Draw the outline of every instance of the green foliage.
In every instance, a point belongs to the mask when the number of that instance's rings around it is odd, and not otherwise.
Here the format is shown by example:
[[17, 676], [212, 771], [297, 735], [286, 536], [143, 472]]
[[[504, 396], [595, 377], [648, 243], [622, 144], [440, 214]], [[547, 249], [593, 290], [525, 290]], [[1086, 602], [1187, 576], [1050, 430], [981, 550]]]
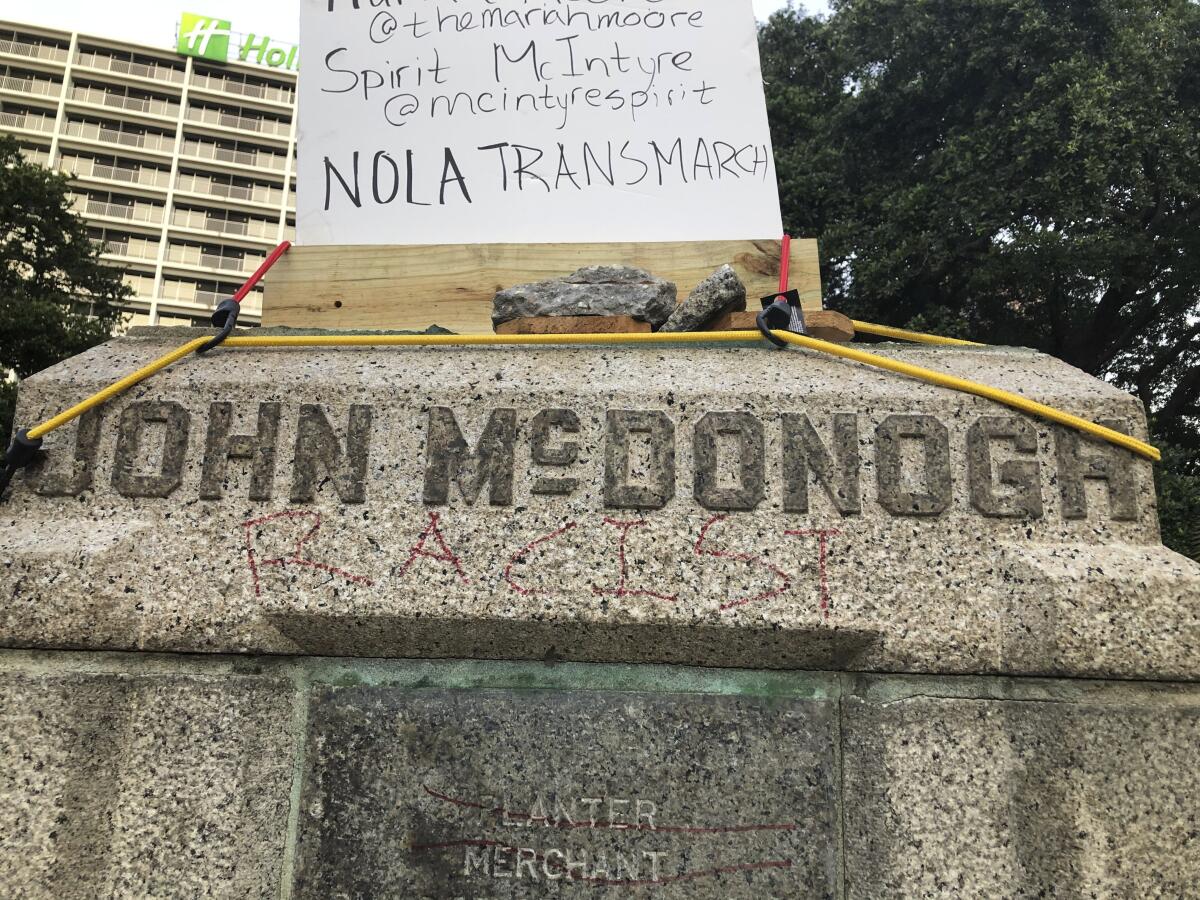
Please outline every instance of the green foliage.
[[789, 9], [773, 16], [760, 35], [786, 225], [793, 234], [819, 235], [828, 304], [860, 318], [1006, 344], [1036, 347], [1136, 393], [1155, 414], [1156, 437], [1178, 448], [1162, 473], [1164, 526], [1172, 546], [1197, 551], [1198, 472], [1186, 468], [1200, 450], [1200, 46], [1200, 4], [1178, 0], [834, 0], [832, 14], [818, 20]]
[[1156, 485], [1158, 490], [1159, 510], [1164, 542], [1167, 546], [1200, 561], [1200, 452], [1183, 450], [1177, 447], [1169, 446], [1164, 449], [1164, 464], [1156, 472]]
[[15, 411], [17, 385], [16, 381], [2, 381], [0, 385], [0, 450], [6, 449], [10, 442], [12, 421]]
[[[68, 179], [24, 160], [12, 138], [0, 137], [0, 380], [10, 370], [23, 378], [103, 341], [111, 335], [121, 316], [116, 304], [131, 295], [119, 271], [100, 264], [98, 247], [89, 239], [84, 222], [72, 211], [66, 195]], [[15, 389], [6, 384], [0, 390], [0, 433], [8, 433]]]

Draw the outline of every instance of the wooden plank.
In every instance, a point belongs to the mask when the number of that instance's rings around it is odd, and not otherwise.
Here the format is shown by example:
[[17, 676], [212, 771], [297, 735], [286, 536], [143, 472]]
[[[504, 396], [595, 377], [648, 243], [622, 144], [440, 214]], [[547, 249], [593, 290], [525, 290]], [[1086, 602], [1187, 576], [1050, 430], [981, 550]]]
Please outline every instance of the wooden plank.
[[607, 334], [630, 333], [651, 333], [652, 325], [629, 316], [563, 316], [561, 317], [535, 317], [521, 318], [503, 323], [495, 328], [495, 333], [503, 335], [562, 334]]
[[[495, 292], [505, 287], [566, 275], [583, 266], [605, 264], [637, 266], [678, 284], [681, 299], [688, 297], [697, 284], [726, 262], [734, 267], [747, 286], [752, 306], [757, 298], [777, 290], [781, 245], [775, 240], [721, 242], [500, 245], [373, 246], [304, 246], [292, 248], [267, 277], [262, 325], [338, 329], [423, 329], [434, 323], [463, 334], [492, 333], [491, 305]], [[816, 240], [793, 240], [791, 258], [792, 286], [800, 291], [805, 308], [819, 309], [822, 301]]]
[[[840, 313], [823, 310], [805, 310], [806, 326], [811, 336], [822, 340], [839, 343], [850, 343], [855, 338], [855, 330], [852, 320]], [[741, 312], [725, 313], [718, 317], [708, 326], [707, 330], [716, 331], [757, 331], [757, 312]]]

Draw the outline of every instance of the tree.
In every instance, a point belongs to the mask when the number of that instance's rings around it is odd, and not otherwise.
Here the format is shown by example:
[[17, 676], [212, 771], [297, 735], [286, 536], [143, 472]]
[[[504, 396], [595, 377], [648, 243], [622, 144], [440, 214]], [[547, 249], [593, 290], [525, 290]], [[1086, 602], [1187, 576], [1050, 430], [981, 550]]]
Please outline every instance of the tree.
[[68, 178], [24, 160], [14, 139], [0, 136], [0, 383], [0, 436], [6, 447], [17, 386], [6, 378], [7, 372], [23, 378], [108, 339], [121, 317], [117, 305], [131, 294], [120, 271], [101, 264], [99, 247], [90, 239], [84, 222], [72, 211], [67, 195]]
[[1173, 446], [1165, 446], [1164, 451], [1164, 463], [1155, 474], [1163, 539], [1166, 545], [1200, 561], [1200, 452], [1183, 450]]
[[[1183, 0], [834, 0], [831, 16], [811, 19], [790, 8], [773, 16], [760, 34], [786, 224], [793, 233], [820, 235], [823, 271], [831, 306], [865, 319], [1001, 343], [1036, 347], [1136, 393], [1151, 412], [1156, 439], [1173, 446], [1171, 467], [1159, 477], [1165, 524], [1200, 506], [1200, 153], [1200, 5]], [[1176, 528], [1166, 528], [1175, 546], [1187, 549]]]

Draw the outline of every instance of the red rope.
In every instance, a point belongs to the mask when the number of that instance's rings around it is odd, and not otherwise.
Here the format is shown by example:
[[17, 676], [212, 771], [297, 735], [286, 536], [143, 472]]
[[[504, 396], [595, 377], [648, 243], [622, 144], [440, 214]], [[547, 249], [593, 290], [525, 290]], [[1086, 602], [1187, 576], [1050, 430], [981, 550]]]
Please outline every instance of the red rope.
[[231, 298], [240, 304], [244, 299], [274, 265], [292, 246], [291, 242], [285, 240], [268, 256], [257, 270], [242, 286]]
[[789, 234], [784, 234], [782, 240], [780, 272], [779, 293], [784, 294], [788, 291], [790, 279], [790, 258], [791, 238]]

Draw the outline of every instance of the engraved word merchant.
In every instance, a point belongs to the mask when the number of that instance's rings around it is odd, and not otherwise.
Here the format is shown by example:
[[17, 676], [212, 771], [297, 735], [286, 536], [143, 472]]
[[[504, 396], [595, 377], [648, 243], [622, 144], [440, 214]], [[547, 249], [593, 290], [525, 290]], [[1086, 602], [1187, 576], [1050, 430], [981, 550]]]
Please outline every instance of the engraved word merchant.
[[[117, 413], [95, 410], [80, 419], [72, 445], [58, 445], [33, 482], [41, 496], [74, 497], [94, 488], [144, 500], [196, 495], [202, 500], [242, 499], [307, 503], [326, 496], [345, 506], [412, 496], [414, 487], [428, 508], [458, 505], [504, 508], [578, 496], [610, 510], [658, 510], [677, 500], [717, 512], [751, 511], [771, 502], [789, 514], [807, 514], [815, 492], [841, 517], [859, 516], [869, 502], [893, 517], [939, 517], [959, 503], [978, 516], [1036, 520], [1056, 512], [1070, 521], [1099, 512], [1121, 522], [1139, 519], [1136, 464], [1127, 451], [1090, 441], [1067, 429], [1052, 428], [1047, 442], [1028, 419], [1003, 414], [943, 419], [920, 413], [897, 413], [878, 419], [851, 412], [813, 415], [798, 410], [765, 415], [744, 411], [712, 411], [685, 416], [658, 409], [611, 409], [588, 421], [582, 412], [560, 407], [527, 412], [503, 407], [479, 412], [436, 406], [413, 412], [412, 425], [420, 434], [418, 486], [400, 486], [367, 476], [384, 451], [374, 446], [381, 419], [374, 405], [354, 405], [340, 411], [317, 405], [213, 403], [200, 414], [172, 401], [139, 401]], [[964, 477], [968, 490], [956, 492], [953, 485]]]

